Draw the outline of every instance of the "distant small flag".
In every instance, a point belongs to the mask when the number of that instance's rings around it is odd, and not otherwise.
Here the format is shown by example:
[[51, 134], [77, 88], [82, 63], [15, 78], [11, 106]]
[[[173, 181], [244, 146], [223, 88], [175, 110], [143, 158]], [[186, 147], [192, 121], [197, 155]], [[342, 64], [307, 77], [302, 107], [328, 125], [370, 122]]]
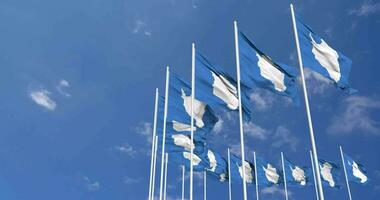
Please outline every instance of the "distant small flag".
[[362, 184], [366, 184], [368, 181], [367, 173], [363, 165], [354, 161], [351, 157], [344, 153], [345, 167], [347, 172], [347, 177], [350, 182], [354, 182]]
[[257, 87], [264, 88], [278, 94], [290, 97], [297, 105], [299, 101], [298, 96], [298, 91], [296, 83], [296, 75], [297, 77], [296, 69], [287, 65], [274, 62], [270, 57], [266, 55], [262, 52], [241, 32], [239, 32], [239, 48], [241, 71], [241, 83], [247, 88], [251, 89]]
[[271, 164], [267, 162], [262, 158], [257, 156], [256, 159], [256, 164], [257, 176], [259, 185], [269, 186], [272, 185], [276, 185], [282, 183], [283, 183], [282, 172]]
[[215, 178], [219, 181], [221, 182], [225, 182], [227, 180], [227, 176], [228, 172], [227, 163], [225, 159], [218, 153], [210, 149], [208, 149], [207, 152], [207, 157], [209, 165], [206, 169], [209, 175], [210, 175]]
[[287, 159], [285, 159], [284, 167], [285, 169], [286, 178], [287, 184], [297, 186], [305, 186], [309, 184], [310, 176], [310, 169], [306, 167], [297, 166]]
[[206, 150], [205, 142], [194, 139], [193, 144], [189, 135], [179, 134], [178, 133], [176, 134], [167, 135], [165, 140], [166, 144], [165, 151], [169, 153], [176, 152], [183, 152], [185, 151], [190, 152], [191, 150], [191, 146], [193, 146], [194, 153], [203, 154]]
[[339, 184], [338, 186], [339, 176], [339, 169], [338, 165], [332, 162], [321, 159], [319, 159], [319, 164], [320, 174], [324, 185], [334, 188], [340, 188]]
[[[206, 102], [211, 105], [216, 106], [222, 107], [228, 110], [237, 111], [239, 104], [238, 97], [237, 84], [235, 80], [218, 66], [212, 63], [199, 53], [197, 53], [195, 59], [196, 65], [195, 70], [196, 68], [196, 98], [202, 101]], [[250, 118], [251, 112], [249, 108], [249, 95], [243, 91], [242, 94], [242, 106], [245, 117]]]
[[299, 16], [296, 16], [296, 22], [300, 45], [303, 61], [304, 66], [309, 68], [317, 72], [333, 81], [337, 87], [349, 94], [355, 93], [358, 90], [352, 89], [348, 81], [349, 74], [351, 70], [352, 61], [340, 52], [336, 50], [331, 47], [318, 35], [309, 27], [303, 23]]
[[[186, 151], [182, 152], [176, 152], [170, 153], [170, 157], [172, 161], [180, 165], [184, 165], [186, 169], [190, 169], [190, 167], [191, 153]], [[208, 167], [209, 164], [208, 164], [207, 160], [205, 160], [203, 155], [201, 154], [194, 153], [193, 156], [193, 170], [196, 171], [204, 171], [206, 167]]]
[[255, 175], [254, 169], [254, 165], [251, 163], [247, 161], [244, 161], [244, 165], [242, 165], [242, 159], [235, 155], [231, 154], [230, 166], [231, 170], [230, 175], [231, 173], [231, 181], [238, 183], [243, 183], [243, 171], [242, 166], [246, 167], [245, 168], [245, 179], [247, 184], [253, 184], [254, 182], [254, 173]]

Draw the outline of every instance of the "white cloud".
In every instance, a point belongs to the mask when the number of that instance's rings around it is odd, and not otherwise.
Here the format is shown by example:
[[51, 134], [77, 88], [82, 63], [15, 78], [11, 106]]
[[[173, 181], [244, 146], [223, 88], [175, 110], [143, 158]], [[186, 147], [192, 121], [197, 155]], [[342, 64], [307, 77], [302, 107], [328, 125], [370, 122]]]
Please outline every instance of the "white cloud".
[[[272, 186], [270, 187], [266, 187], [261, 190], [261, 193], [264, 195], [272, 195], [277, 193], [278, 194], [285, 195], [285, 191], [284, 189], [280, 188], [277, 186]], [[288, 189], [288, 196], [289, 198], [292, 194]]]
[[146, 22], [143, 21], [139, 19], [135, 21], [135, 24], [133, 28], [132, 33], [136, 34], [140, 34], [140, 33], [144, 35], [149, 37], [150, 36], [152, 35], [151, 31], [148, 28]]
[[262, 89], [256, 89], [250, 96], [250, 100], [252, 101], [254, 105], [253, 107], [256, 109], [260, 111], [264, 111], [267, 110], [273, 106], [275, 99], [274, 95], [272, 92]]
[[[318, 73], [313, 71], [308, 68], [304, 68], [304, 75], [306, 80], [306, 84], [309, 92], [310, 92], [313, 94], [324, 94], [325, 92], [328, 88], [333, 86], [332, 81]], [[302, 84], [300, 75], [298, 78], [299, 83]]]
[[140, 182], [141, 179], [139, 178], [125, 177], [123, 181], [125, 184], [134, 184]]
[[350, 133], [354, 131], [354, 130], [359, 131], [363, 131], [367, 134], [380, 135], [380, 122], [379, 122], [371, 117], [371, 111], [380, 109], [380, 100], [376, 100], [368, 97], [360, 96], [350, 96], [343, 101], [341, 108], [341, 112], [336, 115], [332, 120], [330, 125], [327, 130], [329, 133], [338, 134]]
[[243, 124], [244, 132], [248, 136], [258, 139], [263, 140], [265, 140], [270, 133], [269, 131], [263, 128], [258, 125], [251, 122], [247, 122]]
[[63, 88], [67, 88], [71, 86], [70, 85], [68, 81], [63, 79], [61, 80], [60, 81], [56, 88], [58, 92], [62, 95], [67, 97], [71, 97], [71, 95], [63, 90], [65, 89]]
[[221, 132], [223, 129], [223, 124], [225, 122], [221, 119], [219, 119], [219, 120], [215, 125], [212, 131], [213, 131], [213, 133], [217, 134], [221, 133]]
[[153, 131], [152, 124], [148, 122], [140, 122], [138, 126], [136, 127], [135, 131], [139, 134], [145, 137], [146, 137], [147, 140], [151, 145], [152, 141], [152, 137]]
[[351, 15], [362, 16], [368, 16], [375, 13], [380, 12], [380, 2], [374, 3], [371, 1], [363, 1], [359, 8], [353, 9], [349, 11], [350, 16]]
[[272, 146], [277, 148], [283, 146], [287, 145], [288, 146], [294, 151], [296, 151], [296, 150], [299, 140], [293, 135], [291, 133], [287, 128], [283, 126], [279, 126], [276, 130], [273, 137], [274, 143], [273, 141]]
[[89, 191], [96, 191], [100, 189], [100, 183], [98, 181], [94, 181], [90, 180], [90, 178], [86, 176], [84, 176], [83, 179], [85, 182], [86, 186]]
[[49, 97], [50, 93], [50, 92], [44, 89], [38, 89], [30, 92], [30, 96], [34, 102], [43, 107], [47, 109], [52, 111], [55, 110], [57, 105], [55, 101], [54, 101]]
[[126, 154], [131, 157], [134, 157], [136, 155], [137, 151], [131, 146], [127, 144], [122, 144], [124, 145], [116, 146], [113, 148], [124, 154]]

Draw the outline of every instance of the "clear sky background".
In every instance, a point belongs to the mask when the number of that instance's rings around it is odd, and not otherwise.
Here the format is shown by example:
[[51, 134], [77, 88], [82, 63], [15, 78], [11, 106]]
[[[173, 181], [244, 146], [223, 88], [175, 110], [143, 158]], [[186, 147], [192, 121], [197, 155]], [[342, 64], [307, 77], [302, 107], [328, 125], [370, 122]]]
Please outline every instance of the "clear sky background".
[[[197, 48], [212, 61], [221, 65], [235, 77], [235, 66], [233, 28], [233, 20], [238, 20], [239, 26], [252, 40], [260, 48], [275, 60], [297, 67], [295, 47], [288, 1], [268, 0], [159, 0], [68, 0], [62, 1], [40, 0], [1, 0], [0, 5], [0, 193], [0, 199], [9, 200], [126, 200], [146, 199], [148, 191], [150, 154], [150, 138], [152, 126], [155, 87], [163, 91], [166, 65], [171, 65], [171, 70], [190, 80], [191, 42], [196, 42]], [[376, 0], [311, 0], [305, 1], [295, 0], [294, 4], [299, 15], [333, 47], [337, 48], [353, 60], [350, 82], [360, 92], [354, 96], [345, 95], [320, 76], [307, 71], [307, 81], [318, 149], [320, 158], [340, 163], [339, 144], [355, 159], [366, 165], [372, 183], [364, 186], [351, 184], [354, 199], [376, 200], [380, 193], [380, 81], [379, 77], [380, 71], [380, 2]], [[301, 165], [310, 165], [309, 155], [310, 143], [303, 101], [299, 107], [290, 104], [286, 98], [277, 96], [262, 90], [255, 90], [251, 96], [253, 119], [245, 125], [247, 156], [252, 160], [253, 150], [279, 167], [281, 150], [290, 159]], [[209, 137], [209, 145], [225, 156], [229, 146], [236, 153], [239, 148], [239, 133], [237, 127], [237, 115], [219, 112], [221, 119]], [[169, 173], [168, 200], [180, 198], [180, 168], [175, 164], [170, 162]], [[210, 181], [208, 187], [208, 199], [227, 199], [227, 184]], [[314, 199], [313, 187], [290, 189], [290, 198], [299, 200]], [[282, 188], [272, 187], [259, 190], [263, 200], [283, 199]], [[342, 175], [341, 181], [342, 189], [325, 189], [327, 199], [348, 199]], [[202, 178], [196, 174], [195, 183], [195, 199], [202, 199]], [[242, 185], [233, 185], [233, 199], [241, 199]], [[249, 199], [254, 199], [254, 187], [249, 186]]]

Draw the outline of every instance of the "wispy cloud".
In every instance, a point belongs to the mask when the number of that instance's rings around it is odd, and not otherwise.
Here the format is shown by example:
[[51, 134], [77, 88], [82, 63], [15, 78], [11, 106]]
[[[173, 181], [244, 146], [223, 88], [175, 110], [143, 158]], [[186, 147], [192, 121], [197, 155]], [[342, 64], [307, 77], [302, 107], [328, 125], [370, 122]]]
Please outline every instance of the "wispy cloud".
[[278, 148], [285, 145], [289, 146], [295, 152], [299, 141], [293, 134], [291, 134], [290, 130], [283, 126], [279, 126], [276, 130], [273, 137], [274, 143], [273, 141], [272, 146]]
[[149, 37], [150, 36], [152, 35], [151, 31], [149, 30], [147, 25], [146, 22], [140, 19], [138, 19], [137, 21], [136, 19], [134, 26], [132, 30], [132, 33], [137, 34], [142, 34]]
[[330, 125], [327, 130], [328, 133], [339, 134], [347, 134], [353, 132], [354, 130], [359, 131], [363, 131], [367, 134], [375, 135], [380, 136], [380, 122], [374, 120], [371, 116], [374, 110], [380, 110], [380, 100], [378, 100], [363, 96], [350, 96], [344, 100], [340, 109], [341, 110], [332, 120]]
[[351, 15], [362, 16], [367, 16], [380, 12], [380, 3], [378, 2], [374, 3], [371, 1], [365, 1], [357, 8], [349, 10], [349, 14]]
[[221, 119], [219, 119], [219, 120], [215, 125], [212, 131], [213, 131], [213, 133], [217, 134], [221, 133], [223, 129], [223, 125], [224, 121]]
[[66, 97], [70, 97], [72, 96], [68, 93], [64, 91], [64, 89], [70, 87], [70, 85], [68, 81], [63, 79], [62, 79], [56, 87], [57, 91], [62, 95]]
[[146, 139], [151, 145], [152, 141], [152, 132], [153, 132], [152, 128], [152, 124], [148, 122], [140, 122], [136, 128], [135, 129], [136, 132], [146, 138]]
[[[261, 190], [261, 193], [264, 195], [269, 195], [278, 194], [285, 195], [285, 190], [281, 188], [280, 188], [277, 186], [274, 186], [270, 187], [266, 187]], [[289, 198], [292, 194], [289, 190], [288, 192], [288, 196]]]
[[56, 109], [57, 105], [55, 101], [50, 98], [50, 92], [44, 89], [39, 89], [35, 90], [32, 90], [29, 95], [34, 102], [40, 106], [41, 106], [51, 111], [53, 111]]
[[258, 125], [252, 122], [247, 122], [243, 124], [244, 131], [247, 135], [256, 139], [265, 140], [271, 132], [266, 129], [265, 129]]
[[100, 183], [97, 181], [92, 181], [89, 177], [85, 176], [84, 175], [83, 179], [86, 185], [86, 188], [90, 191], [96, 191], [100, 189]]
[[[307, 83], [308, 91], [309, 91], [313, 94], [324, 94], [328, 88], [332, 87], [333, 84], [332, 83], [330, 80], [316, 72], [313, 71], [307, 68], [304, 68], [304, 73], [306, 81], [307, 79]], [[301, 85], [301, 77], [298, 77], [298, 81], [300, 82]]]
[[262, 89], [256, 89], [250, 96], [250, 101], [253, 102], [255, 108], [260, 111], [264, 111], [267, 110], [273, 106], [275, 99], [272, 93], [266, 90]]
[[127, 144], [123, 144], [123, 145], [116, 146], [113, 148], [121, 153], [128, 155], [128, 156], [133, 157], [137, 154], [137, 152], [132, 146]]
[[139, 178], [125, 177], [124, 178], [123, 182], [126, 184], [134, 184], [139, 182], [142, 180]]

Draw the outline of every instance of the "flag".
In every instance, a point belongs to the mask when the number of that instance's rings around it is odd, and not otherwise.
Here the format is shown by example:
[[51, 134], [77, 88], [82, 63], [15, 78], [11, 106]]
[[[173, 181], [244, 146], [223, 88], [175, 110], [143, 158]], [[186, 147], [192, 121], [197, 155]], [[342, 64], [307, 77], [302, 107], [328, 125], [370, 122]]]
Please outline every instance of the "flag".
[[304, 66], [309, 68], [333, 81], [336, 86], [345, 92], [349, 94], [355, 93], [357, 91], [351, 87], [348, 81], [352, 63], [350, 59], [340, 52], [334, 49], [330, 46], [317, 34], [309, 27], [303, 23], [299, 16], [296, 16], [296, 20], [297, 30], [299, 38], [299, 43], [301, 50], [302, 57]]
[[207, 152], [207, 158], [209, 165], [206, 169], [208, 173], [209, 174], [221, 182], [225, 182], [227, 179], [227, 177], [228, 169], [226, 160], [218, 153], [210, 149], [208, 149]]
[[279, 184], [283, 182], [282, 174], [281, 170], [277, 169], [272, 165], [264, 160], [264, 159], [260, 157], [256, 157], [256, 163], [257, 177], [259, 185], [262, 185], [266, 186], [275, 185]]
[[338, 165], [332, 162], [321, 159], [319, 159], [319, 164], [320, 174], [324, 185], [334, 188], [340, 188], [339, 184], [338, 186], [339, 176], [339, 172], [338, 174], [339, 169]]
[[286, 180], [289, 185], [300, 186], [305, 186], [309, 184], [310, 176], [310, 169], [306, 167], [297, 166], [287, 159], [285, 159], [284, 165], [286, 177]]
[[[231, 153], [230, 161], [231, 177], [228, 177], [234, 182], [243, 183], [242, 163], [242, 159], [232, 154]], [[245, 179], [247, 184], [253, 184], [254, 182], [254, 165], [251, 163], [247, 161], [244, 161], [245, 173]]]
[[266, 55], [262, 52], [241, 32], [239, 32], [239, 47], [241, 78], [241, 83], [247, 88], [251, 89], [255, 87], [265, 88], [275, 93], [290, 97], [297, 105], [299, 102], [298, 95], [298, 91], [296, 83], [296, 72], [295, 68], [288, 66], [284, 64], [274, 62], [270, 57]]
[[366, 184], [368, 181], [367, 173], [363, 165], [354, 161], [351, 157], [344, 153], [343, 154], [345, 163], [344, 161], [344, 164], [346, 169], [347, 175], [347, 177], [350, 182], [354, 182], [364, 184]]
[[[191, 153], [186, 151], [182, 152], [173, 152], [169, 154], [170, 160], [180, 165], [184, 165], [186, 169], [190, 169], [190, 167]], [[196, 171], [204, 171], [207, 166], [209, 166], [208, 161], [205, 159], [203, 154], [194, 153], [193, 156], [193, 170]]]
[[191, 145], [192, 143], [194, 153], [201, 154], [203, 154], [206, 150], [205, 142], [194, 139], [193, 144], [189, 135], [179, 134], [166, 135], [165, 146], [166, 144], [165, 151], [169, 153], [174, 152], [186, 152], [184, 151], [190, 152], [191, 150]]
[[[234, 79], [217, 65], [213, 64], [202, 55], [200, 53], [196, 53], [195, 61], [196, 69], [195, 67], [196, 81], [196, 97], [200, 100], [208, 103], [211, 105], [221, 107], [231, 111], [237, 111], [239, 106], [237, 84], [236, 80]], [[250, 119], [251, 112], [249, 108], [249, 96], [246, 92], [242, 92], [242, 105], [244, 116]]]

